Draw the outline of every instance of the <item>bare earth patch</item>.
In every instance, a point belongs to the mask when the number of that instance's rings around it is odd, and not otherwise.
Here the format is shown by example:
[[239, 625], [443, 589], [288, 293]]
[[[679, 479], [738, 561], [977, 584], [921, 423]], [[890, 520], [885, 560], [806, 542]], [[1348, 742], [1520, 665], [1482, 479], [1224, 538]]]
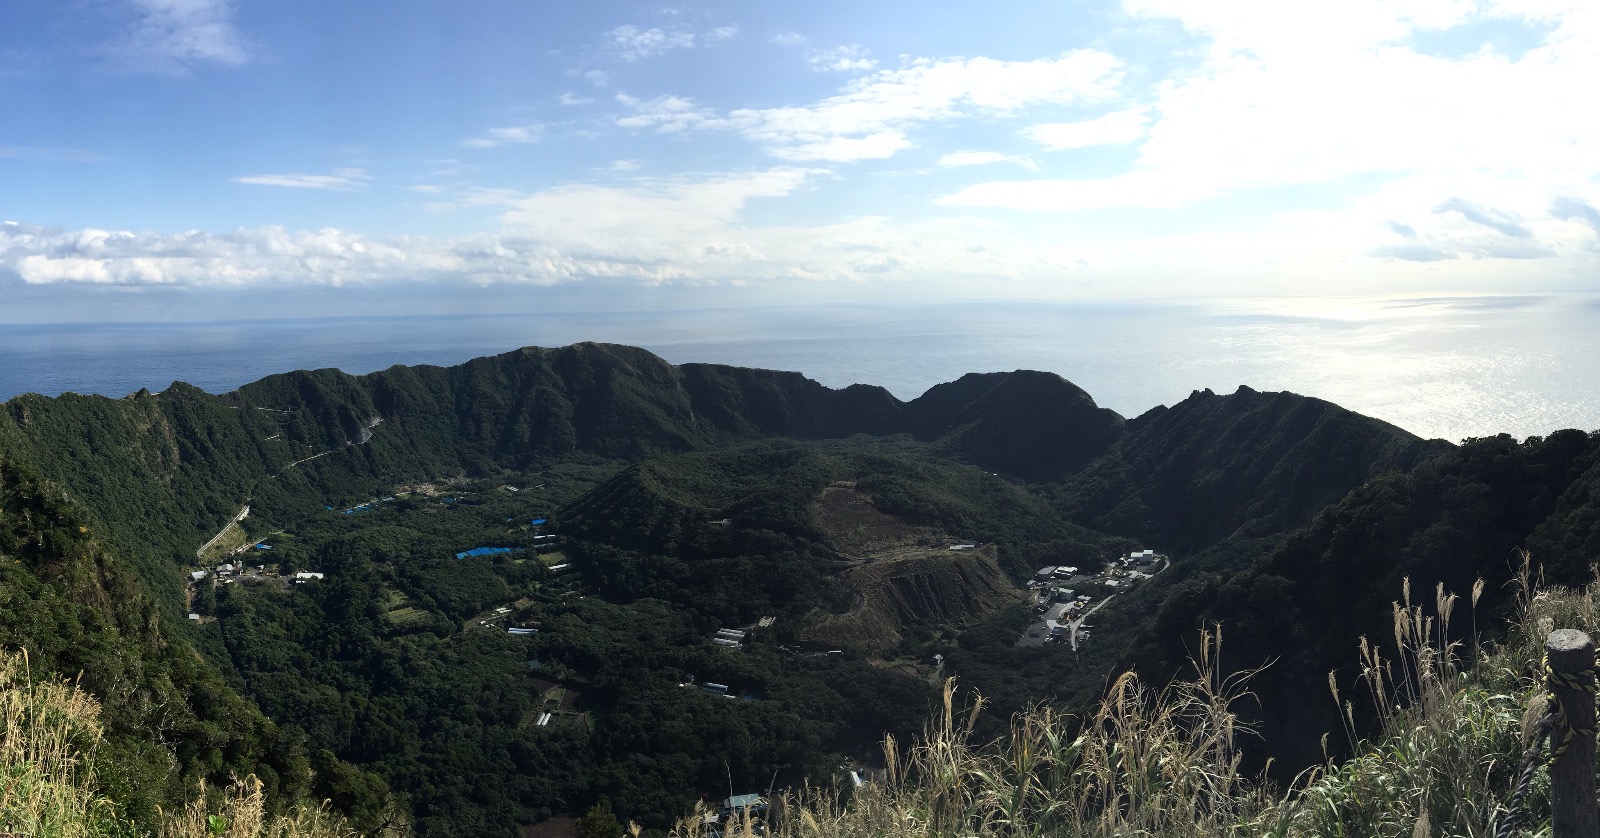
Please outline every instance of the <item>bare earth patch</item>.
[[838, 482], [824, 489], [813, 504], [814, 518], [838, 551], [847, 556], [862, 557], [899, 547], [927, 546], [939, 541], [939, 534], [932, 528], [914, 525], [878, 510], [869, 496], [856, 490], [854, 482]]

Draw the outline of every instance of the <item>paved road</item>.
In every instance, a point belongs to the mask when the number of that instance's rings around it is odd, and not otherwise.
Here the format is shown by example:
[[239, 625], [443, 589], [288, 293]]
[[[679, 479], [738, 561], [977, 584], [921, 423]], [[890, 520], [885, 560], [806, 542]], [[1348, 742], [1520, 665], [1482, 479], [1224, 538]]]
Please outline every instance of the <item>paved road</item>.
[[215, 535], [197, 550], [197, 558], [202, 557], [204, 552], [220, 539], [221, 539], [226, 532], [228, 528], [241, 521], [248, 515], [250, 508], [246, 503], [239, 512]]
[[1078, 634], [1080, 627], [1085, 620], [1103, 607], [1116, 595], [1112, 595], [1107, 597], [1095, 606], [1070, 623], [1070, 641], [1072, 650], [1077, 652], [1078, 640]]

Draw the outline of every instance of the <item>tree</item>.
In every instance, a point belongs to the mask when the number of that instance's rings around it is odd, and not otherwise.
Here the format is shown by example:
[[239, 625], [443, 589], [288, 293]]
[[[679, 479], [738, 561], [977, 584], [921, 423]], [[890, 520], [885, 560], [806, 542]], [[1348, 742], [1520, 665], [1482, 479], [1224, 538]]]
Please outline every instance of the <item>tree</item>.
[[577, 822], [577, 838], [621, 838], [624, 829], [613, 813], [608, 799], [602, 798]]
[[214, 615], [216, 609], [217, 599], [215, 587], [212, 579], [208, 577], [195, 583], [195, 591], [193, 599], [193, 610], [201, 615], [210, 616]]

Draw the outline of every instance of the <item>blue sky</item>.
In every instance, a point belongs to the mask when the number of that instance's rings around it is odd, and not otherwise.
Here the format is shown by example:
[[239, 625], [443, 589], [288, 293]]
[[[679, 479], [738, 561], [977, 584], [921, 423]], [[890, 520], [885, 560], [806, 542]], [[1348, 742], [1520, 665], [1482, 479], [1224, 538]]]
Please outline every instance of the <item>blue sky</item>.
[[1494, 292], [1594, 288], [1600, 263], [1600, 110], [1590, 104], [1600, 71], [1600, 14], [1591, 2], [1548, 0], [1299, 3], [1165, 0], [1088, 3], [584, 3], [244, 0], [11, 0], [0, 48], [0, 321], [84, 320], [713, 306], [837, 300], [1052, 299]]

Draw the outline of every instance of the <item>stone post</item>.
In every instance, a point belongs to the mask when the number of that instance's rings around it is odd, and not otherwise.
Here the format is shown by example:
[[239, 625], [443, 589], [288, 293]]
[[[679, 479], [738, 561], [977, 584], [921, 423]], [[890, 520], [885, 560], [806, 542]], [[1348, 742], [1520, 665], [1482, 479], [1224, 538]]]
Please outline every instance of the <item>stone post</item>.
[[[1586, 633], [1573, 629], [1561, 629], [1549, 633], [1546, 645], [1547, 660], [1552, 673], [1550, 686], [1567, 718], [1568, 725], [1574, 734], [1563, 752], [1550, 766], [1552, 793], [1552, 838], [1594, 838], [1600, 834], [1600, 805], [1596, 796], [1595, 765], [1596, 756], [1595, 643]], [[1552, 735], [1551, 748], [1559, 747], [1564, 730], [1559, 729]]]

